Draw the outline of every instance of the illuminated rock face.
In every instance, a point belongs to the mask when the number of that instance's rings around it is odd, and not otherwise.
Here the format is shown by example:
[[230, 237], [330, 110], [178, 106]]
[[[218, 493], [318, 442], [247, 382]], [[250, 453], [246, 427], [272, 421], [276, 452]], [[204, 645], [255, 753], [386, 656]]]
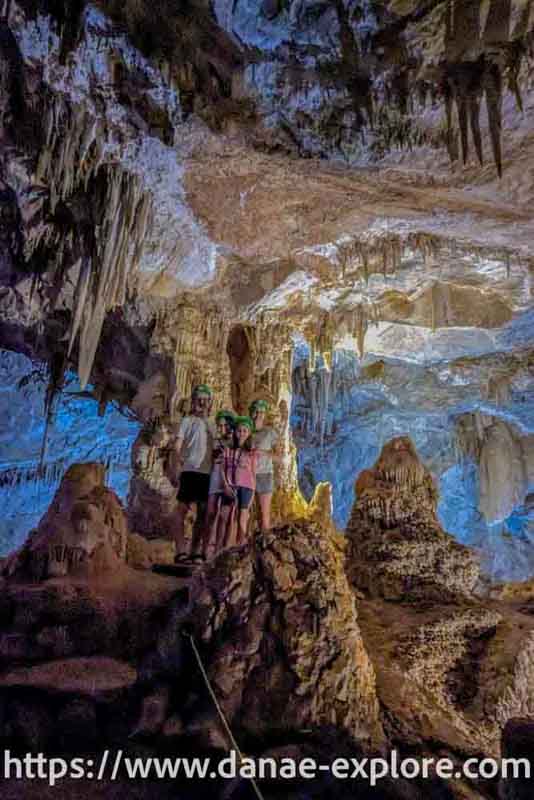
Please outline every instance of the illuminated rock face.
[[209, 674], [225, 712], [232, 723], [252, 735], [261, 736], [268, 731], [335, 728], [357, 741], [377, 744], [382, 736], [376, 700], [374, 671], [363, 646], [358, 625], [355, 601], [343, 570], [343, 554], [329, 532], [317, 524], [301, 522], [278, 528], [257, 538], [254, 546], [228, 552], [219, 557], [192, 589], [192, 623], [199, 641], [211, 652]]
[[465, 415], [459, 420], [458, 431], [459, 444], [466, 456], [471, 458], [479, 465], [480, 481], [480, 492], [479, 509], [489, 523], [499, 522], [507, 518], [513, 511], [524, 503], [530, 485], [534, 484], [534, 436], [522, 434], [516, 427], [505, 420], [483, 413], [477, 412], [470, 415]]
[[[362, 363], [350, 350], [336, 351], [330, 375], [321, 366], [311, 373], [308, 366], [308, 349], [300, 344], [294, 357], [292, 427], [298, 451], [299, 475], [304, 496], [310, 498], [317, 481], [331, 481], [333, 488], [334, 518], [339, 528], [346, 528], [354, 500], [354, 476], [374, 465], [384, 444], [396, 437], [409, 434], [423, 462], [431, 472], [439, 489], [437, 515], [443, 529], [463, 544], [475, 548], [480, 555], [483, 573], [493, 580], [526, 580], [534, 572], [534, 518], [530, 497], [529, 456], [534, 423], [532, 398], [532, 351], [517, 329], [516, 350], [468, 357], [437, 346], [444, 330], [431, 335], [428, 350], [394, 358], [369, 352]], [[481, 462], [482, 445], [499, 428], [509, 446], [496, 448], [492, 460], [488, 448]], [[500, 513], [486, 516], [483, 510], [489, 501]]]
[[126, 563], [128, 528], [124, 510], [115, 493], [105, 487], [105, 469], [104, 465], [87, 463], [82, 465], [72, 465], [67, 471], [50, 507], [35, 531], [31, 533], [27, 542], [7, 560], [4, 572], [11, 576], [43, 579], [59, 577], [91, 577], [119, 571]]
[[40, 465], [45, 429], [43, 414], [47, 376], [44, 365], [33, 363], [21, 354], [3, 351], [0, 355], [0, 444], [1, 458], [0, 481], [0, 499], [2, 510], [0, 521], [0, 555], [4, 556], [16, 549], [24, 542], [30, 530], [36, 527], [51, 503], [65, 471], [71, 464], [87, 461], [98, 461], [106, 466], [106, 483], [122, 501], [126, 500], [130, 475], [131, 450], [139, 429], [137, 420], [127, 417], [111, 404], [101, 409], [92, 388], [82, 393], [74, 375], [69, 375], [64, 393], [57, 400], [53, 423], [47, 431], [45, 451]]
[[459, 544], [441, 528], [436, 516], [437, 492], [431, 475], [420, 461], [409, 438], [400, 436], [385, 445], [374, 467], [361, 473], [357, 480], [355, 489], [357, 497], [347, 529], [348, 541], [347, 568], [354, 585], [388, 599], [404, 599], [429, 598], [445, 600], [471, 596], [479, 575], [480, 568], [477, 557], [467, 548]]
[[[327, 369], [341, 342], [358, 354], [422, 363], [499, 356], [532, 346], [529, 317], [532, 258], [532, 89], [524, 56], [533, 24], [530, 4], [520, 1], [459, 4], [452, 15], [423, 2], [262, 3], [258, 0], [187, 5], [178, 15], [173, 4], [81, 2], [71, 7], [45, 1], [38, 7], [23, 0], [9, 3], [0, 34], [2, 171], [0, 177], [0, 343], [50, 365], [49, 399], [62, 390], [65, 370], [77, 369], [82, 384], [90, 380], [101, 408], [113, 400], [138, 412], [144, 425], [160, 419], [164, 438], [180, 414], [180, 404], [197, 379], [210, 381], [220, 399], [243, 408], [256, 393], [267, 394], [285, 447], [275, 514], [286, 505], [302, 508], [289, 433], [291, 336], [301, 334]], [[141, 527], [167, 529], [174, 502], [164, 456], [137, 443], [131, 499]], [[326, 372], [314, 388], [311, 427], [320, 425], [331, 387]], [[523, 489], [497, 501], [482, 501], [488, 521], [504, 514]], [[247, 342], [246, 359], [238, 356], [240, 331]], [[489, 450], [482, 463], [496, 476]], [[338, 481], [347, 487], [353, 476], [346, 472]]]

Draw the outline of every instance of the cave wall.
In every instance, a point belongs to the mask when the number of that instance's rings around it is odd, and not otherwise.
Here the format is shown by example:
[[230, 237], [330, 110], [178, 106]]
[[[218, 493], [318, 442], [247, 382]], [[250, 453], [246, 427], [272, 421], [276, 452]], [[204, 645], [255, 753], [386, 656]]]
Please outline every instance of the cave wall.
[[91, 387], [82, 394], [76, 377], [72, 375], [63, 395], [59, 398], [53, 423], [48, 431], [46, 449], [42, 462], [42, 477], [38, 477], [45, 424], [43, 411], [46, 391], [46, 377], [42, 365], [36, 365], [22, 355], [1, 351], [0, 356], [0, 499], [2, 510], [0, 521], [0, 556], [6, 555], [21, 545], [46, 511], [64, 473], [71, 464], [83, 461], [99, 461], [106, 465], [106, 479], [109, 486], [125, 501], [130, 477], [131, 448], [139, 429], [139, 423], [122, 415], [112, 406], [108, 406], [101, 417], [98, 412], [98, 402], [90, 393]]
[[[533, 384], [530, 356], [511, 358], [500, 355], [482, 357], [481, 361], [459, 358], [444, 364], [440, 359], [425, 366], [368, 355], [362, 363], [352, 352], [336, 351], [331, 374], [320, 368], [308, 373], [308, 348], [302, 342], [297, 349], [293, 379], [292, 429], [298, 451], [299, 481], [304, 495], [309, 498], [319, 480], [333, 483], [334, 520], [345, 529], [353, 502], [355, 477], [374, 463], [383, 445], [395, 436], [409, 435], [439, 485], [438, 516], [444, 528], [461, 542], [479, 550], [485, 573], [498, 580], [525, 580], [534, 573], [534, 520], [532, 509], [531, 447], [533, 426], [531, 401]], [[501, 444], [502, 436], [510, 446], [507, 451]]]

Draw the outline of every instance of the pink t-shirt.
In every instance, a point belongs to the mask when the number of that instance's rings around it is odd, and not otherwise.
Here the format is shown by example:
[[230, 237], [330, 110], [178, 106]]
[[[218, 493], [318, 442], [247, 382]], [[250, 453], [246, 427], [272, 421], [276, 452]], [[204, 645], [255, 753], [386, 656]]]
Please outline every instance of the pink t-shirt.
[[256, 475], [258, 460], [258, 452], [254, 450], [250, 450], [225, 448], [224, 453], [224, 468], [227, 481], [232, 486], [248, 488], [254, 491], [256, 487]]

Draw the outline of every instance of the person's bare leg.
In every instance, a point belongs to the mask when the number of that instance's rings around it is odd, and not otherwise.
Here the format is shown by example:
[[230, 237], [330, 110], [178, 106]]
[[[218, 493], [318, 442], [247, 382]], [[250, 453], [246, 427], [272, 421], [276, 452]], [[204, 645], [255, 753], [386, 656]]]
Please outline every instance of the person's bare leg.
[[271, 510], [272, 494], [270, 493], [268, 494], [259, 494], [258, 496], [260, 507], [261, 524], [261, 528], [262, 532], [270, 531], [271, 525]]
[[225, 522], [225, 533], [224, 548], [227, 549], [236, 546], [238, 537], [237, 524], [238, 511], [235, 505], [232, 504], [224, 507]]
[[190, 506], [180, 501], [176, 512], [174, 536], [176, 547], [176, 554], [178, 555], [185, 552], [185, 522]]
[[192, 540], [191, 555], [200, 554], [205, 556], [207, 543], [209, 536], [209, 530], [207, 527], [207, 502], [197, 503], [197, 512], [195, 521], [193, 527]]
[[248, 535], [248, 524], [250, 516], [250, 509], [239, 509], [238, 526], [238, 539], [237, 543], [239, 546], [245, 543], [247, 539]]
[[232, 534], [231, 505], [226, 505], [221, 503], [217, 527], [217, 551], [220, 552], [232, 546]]
[[218, 548], [218, 496], [214, 494], [209, 495], [206, 519], [206, 554], [207, 556], [209, 551], [211, 554], [216, 555]]

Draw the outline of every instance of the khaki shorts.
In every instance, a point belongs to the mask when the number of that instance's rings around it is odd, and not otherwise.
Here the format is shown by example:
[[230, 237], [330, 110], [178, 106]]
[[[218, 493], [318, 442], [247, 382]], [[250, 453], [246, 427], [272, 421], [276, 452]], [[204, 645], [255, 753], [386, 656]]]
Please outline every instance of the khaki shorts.
[[273, 473], [265, 473], [263, 474], [257, 474], [256, 479], [256, 490], [257, 494], [272, 494], [274, 488]]

